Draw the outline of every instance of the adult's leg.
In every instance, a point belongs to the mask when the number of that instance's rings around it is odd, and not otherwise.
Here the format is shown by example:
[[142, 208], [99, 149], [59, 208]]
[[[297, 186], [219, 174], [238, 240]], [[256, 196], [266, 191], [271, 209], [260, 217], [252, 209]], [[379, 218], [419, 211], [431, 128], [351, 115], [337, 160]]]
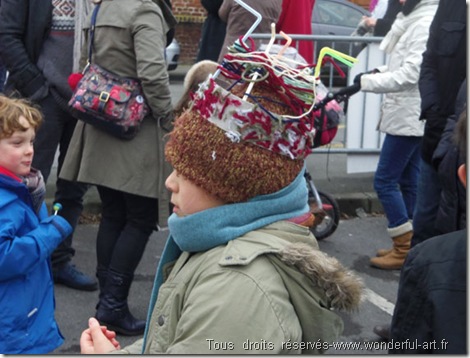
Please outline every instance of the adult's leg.
[[[113, 220], [109, 220], [103, 230], [107, 227], [107, 232], [102, 234], [101, 240], [106, 237], [106, 242], [100, 244], [96, 251], [102, 256], [98, 259], [99, 265], [97, 272], [99, 278], [101, 291], [96, 316], [102, 323], [122, 334], [129, 335], [141, 335], [145, 327], [145, 321], [136, 319], [129, 311], [127, 299], [134, 275], [135, 270], [141, 259], [150, 236], [156, 225], [158, 216], [158, 200], [120, 192], [110, 189], [99, 188], [100, 195], [104, 194], [108, 204], [114, 203], [113, 210], [117, 212], [113, 215], [110, 214], [111, 208], [105, 217], [113, 216]], [[122, 215], [122, 208], [125, 208], [125, 219], [120, 222], [118, 218]], [[123, 228], [116, 239], [116, 236], [119, 226]], [[108, 270], [103, 270], [106, 264]]]
[[[59, 149], [59, 160], [57, 174], [59, 174], [77, 120], [60, 107], [50, 94], [40, 103], [45, 119], [36, 136], [35, 145], [35, 153], [33, 161], [33, 166], [41, 171], [46, 182], [49, 177], [57, 150]], [[70, 262], [75, 252], [72, 246], [72, 235], [69, 235], [54, 251], [51, 256], [54, 277], [54, 281], [76, 289], [89, 290], [95, 290], [97, 285], [94, 279], [77, 270]], [[63, 206], [58, 215], [62, 216], [75, 228], [83, 208], [83, 197], [88, 187], [84, 184], [57, 179], [56, 184], [55, 202], [59, 202]]]
[[99, 267], [107, 269], [109, 267], [115, 246], [126, 224], [126, 205], [123, 192], [101, 186], [96, 186], [101, 200], [101, 218], [98, 230], [96, 245], [97, 263]]
[[420, 152], [420, 144], [417, 145], [413, 153], [411, 153], [408, 164], [405, 168], [399, 182], [400, 187], [408, 216], [409, 219], [412, 220], [416, 204], [420, 166], [421, 157]]
[[133, 274], [143, 255], [146, 245], [151, 234], [156, 229], [156, 225], [158, 218], [158, 200], [156, 199], [124, 193], [127, 211], [126, 224], [115, 246], [109, 267], [117, 271]]
[[412, 235], [412, 226], [409, 220], [407, 205], [401, 190], [403, 185], [407, 190], [411, 190], [413, 186], [410, 165], [419, 146], [420, 141], [420, 137], [411, 137], [387, 135], [386, 136], [382, 149], [377, 170], [374, 181], [374, 186], [386, 214], [389, 223], [387, 230], [393, 241], [393, 248], [390, 250], [379, 250], [376, 257], [372, 258], [370, 262], [372, 266], [383, 269], [395, 269], [400, 268], [403, 264], [410, 247], [410, 243]]
[[436, 236], [437, 232], [435, 226], [441, 191], [441, 185], [436, 170], [429, 164], [422, 160], [421, 159], [416, 201], [416, 205], [413, 216], [413, 223], [414, 231], [411, 246], [412, 247], [429, 238]]
[[[108, 275], [108, 270], [115, 245], [126, 223], [126, 209], [123, 192], [118, 191], [101, 186], [96, 186], [101, 200], [101, 218], [98, 230], [96, 242], [96, 250], [97, 262], [96, 275], [98, 279], [100, 292], [99, 297], [99, 302], [103, 299], [103, 294]], [[98, 309], [100, 303], [95, 307]]]
[[[83, 209], [83, 198], [89, 186], [86, 184], [60, 179], [58, 176], [63, 165], [68, 148], [77, 122], [77, 119], [70, 115], [68, 112], [58, 109], [62, 119], [58, 151], [59, 151], [56, 184], [55, 202], [61, 203], [62, 208], [59, 214], [68, 220], [71, 225], [75, 229]], [[73, 233], [61, 243], [52, 255], [52, 263], [53, 267], [65, 264], [70, 262], [75, 252], [72, 246]]]
[[407, 174], [405, 181], [403, 174], [410, 170], [410, 164], [414, 159], [417, 151], [419, 147], [420, 139], [416, 137], [395, 136], [387, 134], [383, 144], [376, 173], [374, 179], [374, 187], [380, 200], [387, 218], [389, 228], [397, 227], [407, 222], [409, 219], [407, 204], [404, 199], [399, 183], [402, 183], [408, 191], [412, 189], [413, 185], [410, 180], [411, 176]]
[[51, 95], [42, 100], [39, 104], [41, 107], [44, 117], [44, 121], [37, 131], [34, 146], [34, 156], [32, 166], [41, 171], [45, 181], [47, 182], [52, 167], [59, 143], [64, 123], [62, 119], [63, 111], [60, 109]]

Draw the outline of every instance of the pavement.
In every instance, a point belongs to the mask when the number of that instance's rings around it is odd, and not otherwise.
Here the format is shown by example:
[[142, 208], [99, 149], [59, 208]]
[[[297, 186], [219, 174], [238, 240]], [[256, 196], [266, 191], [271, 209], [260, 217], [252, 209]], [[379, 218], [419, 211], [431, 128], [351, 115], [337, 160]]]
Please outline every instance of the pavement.
[[[364, 213], [368, 214], [383, 213], [382, 207], [373, 188], [373, 173], [348, 174], [346, 168], [347, 154], [341, 153], [314, 153], [306, 159], [307, 168], [311, 175], [318, 190], [331, 194], [337, 201], [342, 214], [349, 217], [360, 215]], [[176, 70], [170, 71], [170, 86], [172, 91], [174, 104], [179, 99], [182, 88], [184, 77], [190, 67], [189, 65], [179, 65]], [[84, 213], [98, 214], [100, 210], [100, 201], [96, 188], [91, 187], [85, 196], [84, 201]], [[46, 202], [50, 205], [52, 202], [55, 189], [55, 180], [57, 169], [56, 163], [52, 169], [51, 175], [46, 187]]]

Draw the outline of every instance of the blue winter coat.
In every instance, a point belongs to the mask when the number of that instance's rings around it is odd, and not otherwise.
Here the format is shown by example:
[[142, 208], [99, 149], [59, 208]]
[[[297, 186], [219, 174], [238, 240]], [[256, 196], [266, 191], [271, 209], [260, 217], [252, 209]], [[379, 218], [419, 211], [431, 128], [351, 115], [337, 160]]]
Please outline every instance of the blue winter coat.
[[50, 255], [57, 245], [71, 233], [72, 229], [66, 220], [59, 216], [47, 217], [47, 210], [45, 204], [42, 205], [39, 216], [35, 213], [30, 195], [26, 186], [4, 175], [0, 175], [0, 354], [42, 354], [50, 352], [63, 343], [63, 337], [60, 332], [54, 317], [55, 304], [50, 259]]

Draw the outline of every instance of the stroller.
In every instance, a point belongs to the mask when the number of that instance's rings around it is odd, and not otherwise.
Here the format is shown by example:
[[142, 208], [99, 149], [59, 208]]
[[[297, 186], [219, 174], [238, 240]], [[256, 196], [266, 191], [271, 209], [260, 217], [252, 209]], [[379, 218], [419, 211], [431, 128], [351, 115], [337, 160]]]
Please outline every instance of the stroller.
[[[335, 231], [339, 223], [340, 217], [340, 209], [338, 203], [331, 194], [317, 190], [310, 173], [306, 170], [304, 176], [307, 183], [309, 203], [310, 209], [315, 218], [313, 225], [309, 228], [317, 240], [322, 240], [332, 235]], [[330, 120], [330, 127], [328, 127], [328, 115], [335, 114], [330, 112], [329, 113], [324, 110], [330, 102], [334, 101], [338, 104], [344, 102], [344, 106], [343, 111], [346, 112], [347, 108], [347, 102], [350, 96], [359, 91], [355, 84], [339, 90], [335, 92], [329, 92], [320, 100], [315, 104], [314, 109], [316, 111], [316, 120], [325, 124], [323, 133], [318, 133], [316, 137], [324, 135], [324, 132], [327, 132], [328, 137], [322, 139], [329, 143], [336, 136], [337, 122], [334, 118]]]
[[[227, 79], [233, 82], [231, 86], [238, 80], [250, 81], [243, 100], [247, 98], [252, 88], [259, 79], [264, 79], [278, 67], [277, 71], [286, 77], [292, 75], [288, 80], [289, 90], [295, 91], [301, 97], [305, 95], [304, 90], [314, 84], [316, 91], [316, 96], [311, 108], [314, 116], [314, 125], [315, 131], [312, 144], [310, 149], [330, 143], [336, 134], [338, 126], [344, 112], [338, 103], [345, 102], [353, 94], [359, 91], [354, 85], [335, 92], [328, 92], [323, 84], [319, 81], [315, 83], [302, 77], [302, 69], [306, 67], [305, 62], [297, 52], [289, 46], [292, 39], [281, 31], [280, 35], [288, 42], [283, 46], [275, 45], [275, 24], [271, 26], [271, 39], [268, 45], [260, 49], [263, 53], [252, 56], [254, 42], [249, 47], [246, 41], [261, 20], [261, 15], [241, 0], [234, 0], [240, 5], [253, 14], [257, 19], [245, 35], [240, 37], [231, 47], [222, 64], [212, 76], [213, 80], [217, 78], [222, 71]], [[307, 185], [310, 208], [315, 217], [314, 222], [310, 229], [317, 239], [321, 240], [331, 235], [337, 228], [340, 216], [339, 206], [335, 199], [329, 194], [317, 190], [309, 173], [305, 170], [305, 177]], [[356, 59], [328, 47], [321, 49], [314, 75], [309, 78], [319, 78], [320, 70], [324, 62], [330, 60], [332, 64], [338, 71], [342, 72], [332, 59], [324, 56], [329, 56], [350, 66]], [[269, 65], [264, 69], [263, 66], [270, 55], [276, 56]], [[282, 67], [283, 63], [292, 68], [297, 67], [301, 69], [294, 74], [286, 67]], [[294, 77], [301, 79], [297, 87], [293, 86]]]

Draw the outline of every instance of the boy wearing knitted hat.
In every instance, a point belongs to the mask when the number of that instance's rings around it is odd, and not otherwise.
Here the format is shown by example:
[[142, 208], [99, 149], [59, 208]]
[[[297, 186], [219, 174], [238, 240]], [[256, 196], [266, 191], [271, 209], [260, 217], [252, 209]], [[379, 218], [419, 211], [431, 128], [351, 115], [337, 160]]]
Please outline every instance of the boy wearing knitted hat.
[[[325, 351], [330, 343], [338, 338], [342, 330], [342, 321], [331, 309], [352, 310], [359, 305], [363, 283], [336, 260], [319, 251], [317, 242], [304, 222], [308, 222], [310, 217], [307, 188], [304, 177], [304, 158], [309, 152], [312, 128], [307, 121], [296, 119], [301, 114], [294, 98], [289, 98], [289, 91], [275, 90], [282, 87], [282, 78], [268, 67], [254, 87], [247, 86], [249, 81], [238, 81], [242, 77], [253, 77], [234, 66], [219, 67], [226, 82], [238, 74], [236, 83], [227, 90], [219, 85], [221, 79], [208, 78], [193, 95], [190, 107], [176, 119], [165, 150], [166, 157], [175, 170], [166, 180], [174, 208], [168, 223], [170, 234], [159, 264], [149, 308], [146, 331], [142, 339], [123, 349], [120, 353], [169, 354], [192, 354], [315, 353]], [[82, 353], [106, 353], [116, 349], [103, 338], [98, 323], [91, 317], [88, 328], [81, 336]]]

